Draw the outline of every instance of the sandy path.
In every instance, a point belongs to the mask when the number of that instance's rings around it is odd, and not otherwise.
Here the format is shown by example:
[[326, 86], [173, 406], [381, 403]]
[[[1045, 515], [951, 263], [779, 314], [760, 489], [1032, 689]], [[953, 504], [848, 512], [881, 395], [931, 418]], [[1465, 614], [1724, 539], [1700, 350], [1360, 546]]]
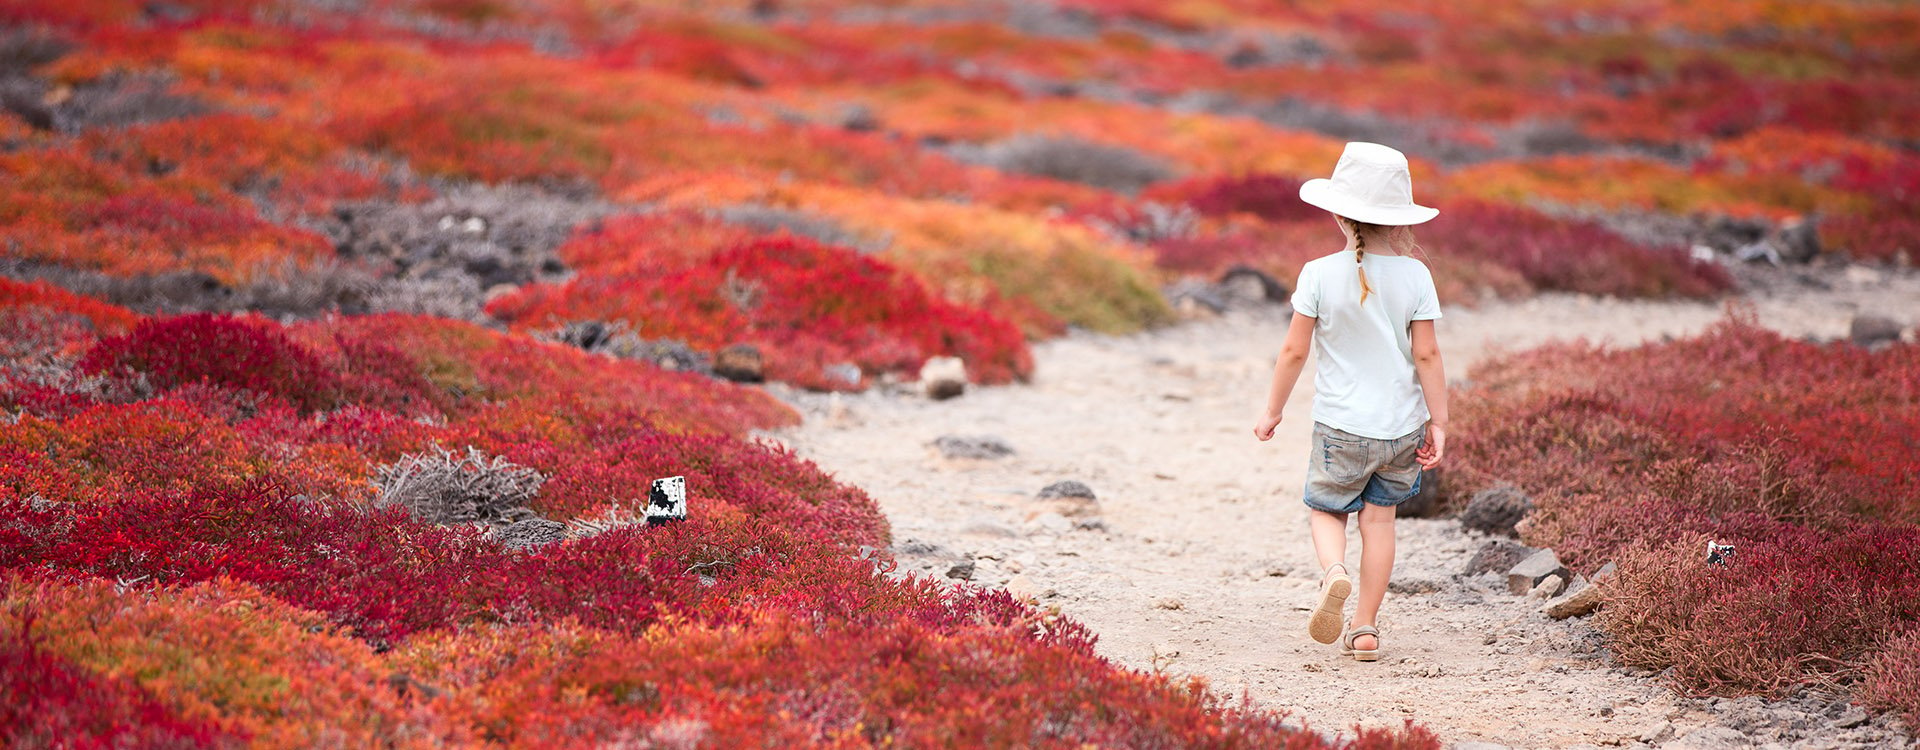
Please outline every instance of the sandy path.
[[[977, 390], [940, 404], [898, 391], [836, 397], [780, 391], [808, 414], [805, 426], [773, 436], [875, 497], [891, 520], [902, 566], [941, 576], [955, 563], [973, 561], [973, 581], [1031, 594], [1093, 628], [1102, 654], [1128, 666], [1204, 676], [1218, 689], [1290, 712], [1317, 729], [1397, 724], [1414, 717], [1452, 742], [1479, 740], [1524, 747], [1631, 744], [1671, 721], [1667, 739], [1721, 722], [1711, 706], [1672, 696], [1656, 682], [1607, 666], [1596, 635], [1583, 621], [1553, 622], [1536, 613], [1540, 603], [1508, 595], [1493, 576], [1456, 576], [1481, 542], [1448, 521], [1402, 520], [1396, 581], [1382, 615], [1385, 660], [1361, 665], [1306, 637], [1303, 620], [1318, 581], [1299, 493], [1311, 424], [1311, 369], [1302, 382], [1274, 441], [1260, 444], [1250, 434], [1285, 324], [1285, 308], [1237, 314], [1132, 337], [1072, 336], [1038, 347], [1038, 374], [1031, 385]], [[1492, 350], [1580, 336], [1623, 343], [1697, 331], [1724, 316], [1719, 305], [1603, 301], [1560, 296], [1475, 310], [1449, 309], [1440, 329], [1449, 373], [1455, 381]], [[1920, 321], [1920, 277], [1910, 275], [1756, 301], [1761, 322], [1794, 335], [1843, 336], [1855, 307], [1871, 305], [1907, 322]], [[990, 434], [1005, 438], [1018, 452], [1005, 460], [958, 465], [937, 458], [926, 443], [943, 434]], [[1063, 517], [1033, 495], [1061, 478], [1084, 481], [1099, 494], [1097, 516]], [[1357, 565], [1357, 537], [1348, 556]]]

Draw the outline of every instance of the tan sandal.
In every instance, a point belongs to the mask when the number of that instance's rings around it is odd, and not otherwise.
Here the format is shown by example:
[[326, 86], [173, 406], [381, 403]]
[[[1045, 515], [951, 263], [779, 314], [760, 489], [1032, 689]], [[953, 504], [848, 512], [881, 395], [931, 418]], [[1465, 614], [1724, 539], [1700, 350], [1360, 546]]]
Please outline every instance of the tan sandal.
[[[1378, 629], [1372, 626], [1363, 626], [1348, 631], [1344, 637], [1343, 644], [1343, 655], [1349, 655], [1358, 661], [1377, 661], [1380, 657], [1379, 643], [1381, 639]], [[1373, 636], [1376, 640], [1375, 648], [1366, 650], [1356, 649], [1353, 642], [1359, 636]]]
[[1339, 640], [1344, 621], [1344, 604], [1352, 590], [1352, 581], [1344, 563], [1336, 563], [1327, 568], [1322, 580], [1319, 602], [1311, 614], [1308, 625], [1309, 635], [1318, 643], [1331, 644]]

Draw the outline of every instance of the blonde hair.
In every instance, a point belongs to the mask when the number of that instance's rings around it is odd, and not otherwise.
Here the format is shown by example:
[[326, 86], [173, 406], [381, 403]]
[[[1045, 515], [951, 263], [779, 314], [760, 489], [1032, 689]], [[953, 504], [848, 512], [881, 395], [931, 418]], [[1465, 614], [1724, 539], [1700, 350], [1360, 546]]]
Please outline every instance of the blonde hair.
[[1424, 260], [1425, 252], [1416, 241], [1411, 226], [1388, 226], [1366, 223], [1335, 214], [1336, 220], [1351, 232], [1354, 239], [1356, 267], [1361, 285], [1361, 304], [1365, 303], [1372, 290], [1363, 265], [1367, 238], [1370, 234], [1395, 252], [1403, 255], [1417, 251]]

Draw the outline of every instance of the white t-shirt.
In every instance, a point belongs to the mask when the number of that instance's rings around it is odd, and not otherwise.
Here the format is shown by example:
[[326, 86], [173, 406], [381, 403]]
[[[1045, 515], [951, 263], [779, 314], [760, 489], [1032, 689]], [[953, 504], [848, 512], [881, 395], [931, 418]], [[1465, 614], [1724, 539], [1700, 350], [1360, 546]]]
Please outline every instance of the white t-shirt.
[[1423, 427], [1429, 416], [1413, 364], [1410, 321], [1442, 318], [1431, 274], [1423, 263], [1412, 257], [1366, 254], [1363, 261], [1372, 291], [1363, 306], [1354, 252], [1343, 251], [1310, 261], [1302, 268], [1292, 302], [1295, 312], [1317, 319], [1314, 338], [1318, 362], [1313, 419], [1335, 428], [1366, 437], [1381, 439], [1399, 438]]

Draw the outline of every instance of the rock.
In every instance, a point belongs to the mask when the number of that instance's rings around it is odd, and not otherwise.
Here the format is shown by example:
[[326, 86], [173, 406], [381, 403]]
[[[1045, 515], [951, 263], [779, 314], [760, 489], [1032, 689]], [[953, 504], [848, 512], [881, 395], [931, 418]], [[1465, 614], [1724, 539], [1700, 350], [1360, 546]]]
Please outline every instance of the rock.
[[1530, 598], [1543, 599], [1549, 599], [1557, 595], [1567, 587], [1567, 579], [1561, 575], [1549, 575], [1544, 578], [1526, 593]]
[[923, 394], [934, 401], [945, 400], [962, 395], [967, 388], [968, 379], [964, 362], [956, 357], [936, 357], [928, 359], [919, 372], [919, 380]]
[[762, 355], [756, 347], [746, 344], [736, 344], [723, 349], [715, 355], [712, 368], [715, 375], [735, 382], [764, 383], [764, 363]]
[[987, 435], [967, 436], [944, 435], [933, 441], [932, 445], [945, 459], [993, 460], [1012, 455], [1015, 451], [1003, 438]]
[[1180, 610], [1184, 608], [1183, 601], [1175, 597], [1163, 597], [1153, 601], [1153, 606], [1158, 609], [1171, 610]]
[[1028, 600], [1037, 599], [1041, 593], [1035, 583], [1024, 574], [1016, 574], [1006, 583], [1005, 590], [1017, 599]]
[[1277, 304], [1287, 302], [1290, 293], [1282, 283], [1262, 271], [1243, 265], [1237, 265], [1228, 269], [1221, 277], [1216, 288], [1216, 293], [1230, 304], [1242, 305]]
[[935, 543], [927, 542], [922, 540], [910, 538], [894, 546], [895, 555], [906, 556], [935, 556], [948, 554], [947, 549]]
[[823, 373], [824, 377], [835, 385], [849, 389], [858, 389], [864, 380], [864, 374], [858, 366], [849, 362], [842, 362], [825, 367]]
[[1674, 728], [1670, 721], [1658, 720], [1643, 728], [1637, 737], [1640, 741], [1652, 744], [1660, 742], [1670, 737], [1674, 732]]
[[1211, 317], [1225, 312], [1228, 306], [1227, 301], [1215, 287], [1201, 280], [1188, 278], [1175, 283], [1164, 290], [1163, 294], [1173, 308], [1182, 314], [1191, 317]]
[[1783, 225], [1769, 240], [1783, 260], [1796, 263], [1805, 263], [1811, 260], [1821, 252], [1821, 244], [1818, 236], [1817, 223], [1812, 220], [1803, 220]]
[[1508, 746], [1490, 742], [1470, 741], [1472, 742], [1463, 742], [1452, 745], [1453, 750], [1508, 750]]
[[1705, 227], [1701, 243], [1723, 252], [1732, 252], [1741, 247], [1759, 243], [1766, 238], [1768, 227], [1765, 222], [1727, 217], [1718, 217]]
[[1576, 587], [1569, 596], [1551, 603], [1543, 609], [1543, 613], [1549, 617], [1558, 620], [1589, 615], [1600, 606], [1601, 600], [1600, 587], [1589, 584], [1584, 586]]
[[1832, 722], [1834, 727], [1845, 729], [1853, 728], [1863, 725], [1871, 718], [1867, 711], [1857, 706], [1849, 708]]
[[1509, 485], [1501, 485], [1482, 490], [1476, 493], [1459, 516], [1462, 527], [1470, 530], [1513, 537], [1517, 536], [1516, 525], [1534, 508], [1531, 498], [1516, 487]]
[[1610, 576], [1616, 571], [1617, 567], [1616, 563], [1610, 561], [1604, 565], [1596, 572], [1592, 578], [1593, 582], [1599, 582]]
[[1441, 481], [1441, 469], [1423, 470], [1420, 476], [1420, 491], [1413, 497], [1396, 507], [1396, 516], [1404, 518], [1427, 518], [1436, 515], [1439, 509], [1439, 501]]
[[962, 580], [971, 580], [975, 570], [976, 565], [974, 561], [968, 560], [951, 565], [944, 575], [948, 578]]
[[1871, 346], [1885, 342], [1898, 341], [1901, 336], [1902, 327], [1896, 322], [1883, 316], [1861, 315], [1853, 319], [1850, 326], [1850, 337], [1853, 342], [1861, 346]]
[[549, 544], [565, 540], [567, 536], [566, 524], [542, 518], [532, 518], [515, 522], [499, 528], [492, 532], [494, 539], [509, 549], [530, 550]]
[[1471, 576], [1491, 572], [1503, 572], [1511, 569], [1537, 550], [1516, 542], [1505, 540], [1490, 540], [1483, 545], [1468, 562], [1464, 574]]
[[1088, 500], [1097, 499], [1095, 493], [1087, 484], [1074, 480], [1061, 480], [1048, 485], [1038, 493], [1038, 499], [1045, 500], [1063, 498], [1080, 498]]
[[1571, 573], [1557, 558], [1551, 549], [1540, 549], [1508, 570], [1508, 588], [1511, 593], [1521, 595], [1529, 592], [1550, 576], [1559, 576], [1563, 582], [1571, 577]]

